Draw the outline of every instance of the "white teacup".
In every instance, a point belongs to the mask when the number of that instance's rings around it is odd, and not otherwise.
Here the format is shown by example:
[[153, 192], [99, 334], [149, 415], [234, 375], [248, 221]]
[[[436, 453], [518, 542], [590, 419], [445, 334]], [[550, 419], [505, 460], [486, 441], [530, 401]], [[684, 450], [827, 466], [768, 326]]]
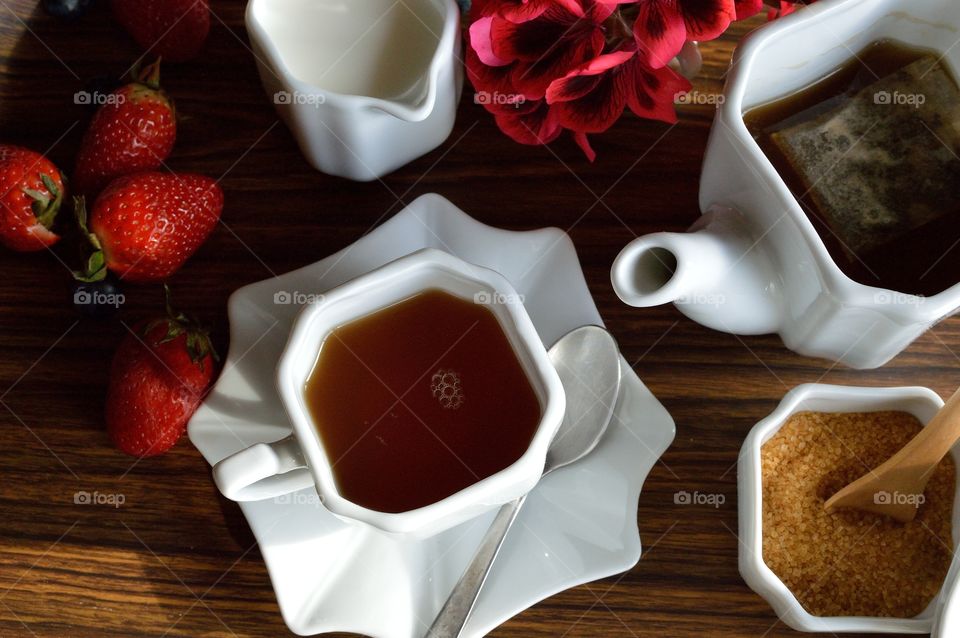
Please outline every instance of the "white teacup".
[[887, 38], [939, 52], [956, 77], [960, 68], [960, 47], [956, 46], [960, 24], [960, 5], [954, 0], [822, 0], [760, 29], [745, 38], [734, 57], [725, 93], [711, 132], [700, 183], [700, 205], [705, 214], [686, 234], [658, 233], [639, 238], [626, 247], [613, 265], [612, 280], [617, 294], [629, 305], [647, 307], [672, 302], [687, 316], [708, 327], [736, 334], [778, 333], [789, 348], [805, 355], [824, 357], [859, 369], [881, 366], [938, 321], [960, 309], [960, 283], [927, 298], [859, 284], [846, 276], [832, 259], [819, 235], [782, 179], [749, 132], [743, 120], [743, 112], [800, 90], [837, 68], [870, 43]]
[[[536, 485], [543, 471], [547, 448], [561, 423], [565, 409], [565, 393], [560, 380], [518, 294], [504, 277], [492, 270], [472, 265], [439, 250], [425, 249], [392, 262], [328, 292], [304, 308], [294, 324], [277, 371], [277, 387], [293, 428], [293, 435], [277, 442], [255, 444], [219, 462], [213, 469], [214, 480], [224, 495], [236, 501], [264, 500], [314, 486], [327, 510], [344, 519], [363, 522], [385, 531], [425, 536], [441, 531], [527, 493]], [[541, 404], [541, 418], [527, 451], [511, 465], [433, 504], [402, 513], [385, 513], [365, 508], [342, 497], [334, 478], [332, 464], [306, 406], [304, 390], [324, 338], [337, 327], [432, 288], [485, 305], [495, 313]]]
[[453, 0], [250, 0], [246, 14], [247, 29], [265, 90], [296, 138], [304, 155], [315, 168], [326, 173], [362, 181], [374, 180], [439, 146], [452, 132], [463, 80], [458, 7]]

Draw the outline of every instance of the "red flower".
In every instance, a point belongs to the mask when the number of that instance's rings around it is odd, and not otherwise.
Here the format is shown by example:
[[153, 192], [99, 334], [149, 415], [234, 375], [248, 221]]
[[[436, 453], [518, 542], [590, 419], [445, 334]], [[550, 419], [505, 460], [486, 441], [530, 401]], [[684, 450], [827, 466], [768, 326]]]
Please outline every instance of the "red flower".
[[518, 102], [526, 102], [526, 99], [515, 91], [511, 79], [513, 68], [512, 64], [493, 66], [484, 63], [478, 54], [472, 47], [468, 47], [465, 60], [467, 75], [471, 83], [476, 90], [475, 101], [483, 106], [492, 113], [515, 111], [518, 106]]
[[[509, 80], [515, 90], [529, 100], [541, 99], [552, 80], [601, 53], [605, 43], [602, 22], [610, 13], [610, 8], [587, 0], [587, 7], [578, 0], [531, 0], [521, 3], [511, 0], [501, 4], [499, 11], [476, 20], [470, 27], [470, 42], [480, 61], [488, 66], [497, 67], [509, 66], [510, 76]], [[492, 9], [489, 2], [482, 9], [488, 11]]]
[[502, 132], [523, 144], [547, 144], [567, 129], [592, 161], [595, 156], [586, 135], [608, 130], [627, 108], [640, 117], [676, 122], [674, 105], [677, 95], [690, 89], [690, 84], [667, 66], [687, 41], [713, 39], [722, 33], [733, 19], [760, 12], [762, 0], [474, 0], [466, 62], [468, 75], [477, 92], [474, 99], [492, 113]]
[[639, 13], [634, 24], [634, 32], [646, 63], [653, 68], [665, 67], [679, 52], [685, 42], [693, 40], [711, 40], [722, 34], [736, 17], [735, 0], [638, 0]]
[[468, 47], [466, 61], [468, 77], [476, 90], [475, 101], [494, 114], [496, 122], [501, 130], [514, 140], [522, 144], [535, 145], [547, 144], [557, 138], [562, 130], [553, 111], [544, 99], [528, 100], [521, 94], [515, 92], [511, 80], [513, 65], [489, 66], [483, 63], [472, 47]]
[[551, 83], [546, 93], [547, 103], [554, 106], [559, 124], [579, 134], [575, 138], [592, 161], [594, 154], [587, 141], [586, 134], [605, 131], [618, 119], [626, 106], [638, 116], [672, 123], [677, 120], [674, 104], [676, 97], [690, 89], [690, 83], [669, 68], [654, 69], [647, 66], [637, 52], [636, 46], [631, 48], [600, 56]]
[[506, 111], [495, 114], [495, 119], [501, 130], [517, 142], [529, 145], [537, 145], [548, 144], [559, 136], [563, 129], [558, 122], [556, 110], [548, 105], [545, 100], [538, 100], [526, 104], [512, 112]]

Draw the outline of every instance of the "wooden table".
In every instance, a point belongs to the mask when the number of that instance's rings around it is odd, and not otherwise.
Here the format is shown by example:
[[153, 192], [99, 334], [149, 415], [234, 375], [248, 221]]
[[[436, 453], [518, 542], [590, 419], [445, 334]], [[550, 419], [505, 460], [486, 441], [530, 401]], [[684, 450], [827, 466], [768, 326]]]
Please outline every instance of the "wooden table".
[[[960, 319], [944, 321], [883, 369], [861, 373], [792, 354], [773, 336], [743, 338], [711, 331], [684, 318], [671, 306], [638, 311], [621, 304], [610, 289], [608, 270], [620, 247], [637, 235], [660, 230], [683, 230], [696, 219], [699, 168], [712, 116], [711, 106], [686, 106], [676, 127], [625, 116], [610, 132], [593, 138], [600, 158], [590, 165], [568, 138], [546, 148], [521, 147], [502, 136], [484, 110], [464, 98], [455, 132], [443, 147], [377, 183], [356, 184], [311, 171], [262, 93], [243, 27], [243, 1], [214, 1], [214, 26], [204, 60], [166, 69], [164, 81], [181, 113], [179, 142], [169, 165], [222, 178], [227, 200], [223, 225], [171, 283], [179, 303], [211, 324], [222, 352], [227, 346], [226, 298], [236, 287], [308, 264], [349, 244], [423, 192], [439, 192], [487, 224], [518, 229], [557, 225], [571, 234], [601, 313], [637, 372], [676, 419], [678, 437], [643, 486], [638, 519], [644, 547], [642, 562], [629, 572], [561, 593], [525, 612], [493, 633], [502, 637], [571, 636], [793, 636], [738, 576], [736, 460], [744, 435], [795, 384], [814, 381], [872, 385], [920, 384], [948, 394], [957, 384]], [[260, 554], [237, 505], [220, 497], [199, 454], [186, 439], [164, 457], [136, 462], [113, 451], [102, 429], [103, 397], [111, 354], [130, 323], [161, 310], [160, 287], [128, 287], [121, 315], [109, 321], [80, 320], [70, 305], [70, 274], [50, 254], [19, 255], [0, 253], [0, 563], [0, 636], [287, 636]], [[68, 170], [90, 111], [72, 98], [93, 75], [122, 72], [139, 53], [101, 6], [74, 26], [46, 19], [34, 0], [1, 0], [0, 5], [0, 140], [43, 150]], [[697, 88], [706, 94], [718, 92], [736, 40], [762, 18], [734, 27], [724, 40], [704, 45], [706, 64]], [[680, 490], [723, 494], [721, 507], [676, 505], [673, 495]], [[125, 495], [121, 507], [75, 505], [77, 490]]]

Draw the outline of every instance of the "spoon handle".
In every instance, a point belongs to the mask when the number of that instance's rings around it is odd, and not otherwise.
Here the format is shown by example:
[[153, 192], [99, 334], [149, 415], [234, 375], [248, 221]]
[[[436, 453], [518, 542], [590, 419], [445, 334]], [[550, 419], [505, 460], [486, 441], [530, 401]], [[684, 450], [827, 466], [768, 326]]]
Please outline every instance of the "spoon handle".
[[425, 638], [458, 638], [471, 614], [492, 565], [510, 528], [527, 497], [522, 497], [502, 505], [472, 559], [456, 584], [432, 625], [425, 635]]
[[915, 518], [918, 508], [916, 503], [890, 502], [879, 502], [875, 497], [881, 492], [919, 495], [924, 492], [935, 468], [960, 438], [960, 389], [958, 389], [930, 421], [902, 448], [880, 465], [838, 491], [825, 502], [824, 507], [829, 514], [839, 508], [852, 508], [886, 515], [902, 522], [909, 522]]
[[[915, 463], [919, 460], [932, 468], [936, 466], [950, 450], [960, 437], [960, 389], [958, 389], [925, 427], [902, 449], [887, 462], [892, 466], [899, 461], [908, 460]], [[930, 471], [925, 471], [925, 478], [929, 479]]]

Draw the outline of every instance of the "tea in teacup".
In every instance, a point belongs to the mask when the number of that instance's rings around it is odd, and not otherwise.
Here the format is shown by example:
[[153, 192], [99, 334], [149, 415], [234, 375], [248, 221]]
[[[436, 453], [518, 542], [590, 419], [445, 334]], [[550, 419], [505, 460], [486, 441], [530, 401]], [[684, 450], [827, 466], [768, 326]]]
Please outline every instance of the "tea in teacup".
[[330, 463], [340, 495], [354, 503], [379, 512], [395, 513], [408, 511], [434, 503], [511, 465], [526, 452], [542, 418], [540, 401], [495, 314], [485, 305], [438, 290], [429, 290], [335, 329], [324, 341], [304, 390], [307, 407]]
[[828, 76], [796, 93], [744, 113], [745, 123], [811, 220], [839, 268], [858, 283], [929, 297], [960, 281], [960, 135], [960, 87], [938, 55], [884, 39], [870, 45]]

